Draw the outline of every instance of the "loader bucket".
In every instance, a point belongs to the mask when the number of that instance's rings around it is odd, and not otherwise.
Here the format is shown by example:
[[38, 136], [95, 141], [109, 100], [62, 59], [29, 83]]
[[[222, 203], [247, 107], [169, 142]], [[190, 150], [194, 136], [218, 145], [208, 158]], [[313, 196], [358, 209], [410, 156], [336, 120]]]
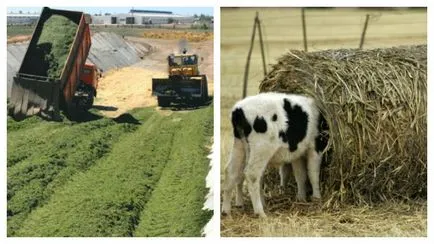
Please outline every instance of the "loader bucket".
[[45, 77], [23, 74], [18, 73], [15, 77], [12, 85], [11, 96], [8, 106], [8, 113], [16, 120], [22, 120], [33, 115], [39, 115], [45, 119], [54, 120], [60, 120], [59, 103], [59, 98], [60, 84], [59, 80], [49, 79]]
[[187, 97], [202, 97], [204, 92], [203, 83], [206, 82], [206, 78], [204, 76], [200, 76], [184, 77], [180, 76], [178, 77], [172, 77], [168, 79], [166, 78], [154, 78], [152, 81], [152, 95], [157, 96], [168, 96], [180, 98]]

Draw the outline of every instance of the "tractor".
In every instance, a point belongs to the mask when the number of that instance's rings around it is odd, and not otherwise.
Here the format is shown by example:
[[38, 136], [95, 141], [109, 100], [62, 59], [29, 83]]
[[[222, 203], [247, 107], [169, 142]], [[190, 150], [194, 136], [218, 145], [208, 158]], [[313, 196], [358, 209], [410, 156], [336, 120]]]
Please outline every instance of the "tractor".
[[208, 92], [207, 79], [206, 75], [200, 74], [198, 66], [199, 57], [195, 54], [187, 54], [187, 50], [185, 48], [181, 54], [177, 55], [172, 54], [167, 57], [168, 65], [168, 70], [169, 78], [153, 78], [152, 83], [152, 95], [157, 97], [159, 107], [169, 107], [172, 103], [185, 104], [195, 104], [193, 105], [205, 104], [208, 100]]

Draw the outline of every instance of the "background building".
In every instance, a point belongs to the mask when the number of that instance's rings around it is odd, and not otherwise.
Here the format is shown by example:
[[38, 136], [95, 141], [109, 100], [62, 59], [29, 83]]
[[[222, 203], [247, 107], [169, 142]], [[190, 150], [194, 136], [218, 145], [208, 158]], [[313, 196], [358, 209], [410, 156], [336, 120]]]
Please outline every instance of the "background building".
[[8, 13], [7, 16], [7, 25], [32, 25], [36, 23], [39, 17], [39, 14], [37, 13], [33, 14], [27, 13]]
[[195, 20], [194, 16], [185, 16], [171, 13], [173, 12], [165, 11], [137, 10], [133, 9], [132, 8], [129, 13], [121, 14], [114, 14], [96, 15], [92, 16], [92, 24], [97, 24], [108, 25], [112, 24], [121, 25], [129, 24], [136, 25], [144, 25], [151, 24], [155, 25], [176, 23], [177, 24], [192, 24]]

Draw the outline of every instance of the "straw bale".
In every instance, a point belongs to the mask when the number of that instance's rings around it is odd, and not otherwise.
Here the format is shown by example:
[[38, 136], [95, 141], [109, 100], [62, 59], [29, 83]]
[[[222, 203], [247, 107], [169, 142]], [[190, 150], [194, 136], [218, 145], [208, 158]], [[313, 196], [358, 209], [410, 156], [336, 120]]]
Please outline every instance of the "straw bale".
[[[380, 202], [384, 200], [426, 198], [427, 190], [427, 45], [419, 45], [369, 50], [348, 49], [330, 50], [315, 52], [291, 51], [283, 55], [260, 84], [260, 92], [273, 91], [310, 95], [315, 98], [330, 127], [330, 138], [327, 155], [322, 172], [322, 189], [325, 207], [338, 207], [340, 203], [363, 204]], [[275, 180], [276, 176], [274, 172], [274, 177], [266, 176], [266, 181]]]

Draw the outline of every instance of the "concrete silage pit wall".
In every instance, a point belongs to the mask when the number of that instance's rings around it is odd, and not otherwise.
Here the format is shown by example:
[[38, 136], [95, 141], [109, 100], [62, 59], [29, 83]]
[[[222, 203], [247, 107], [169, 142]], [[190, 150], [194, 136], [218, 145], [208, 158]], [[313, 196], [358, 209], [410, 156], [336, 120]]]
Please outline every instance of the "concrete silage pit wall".
[[[114, 33], [101, 32], [92, 35], [92, 45], [88, 56], [88, 60], [104, 72], [108, 71], [114, 68], [120, 68], [132, 65], [138, 62], [152, 51], [152, 46], [147, 44], [129, 41]], [[9, 99], [11, 90], [13, 79], [21, 64], [28, 46], [29, 42], [25, 42], [21, 43], [7, 44], [7, 96]]]
[[28, 45], [28, 42], [24, 43], [10, 44], [7, 45], [7, 96], [9, 99], [12, 86], [13, 77], [20, 67], [22, 61], [24, 57], [24, 55]]
[[92, 46], [88, 58], [89, 61], [97, 65], [104, 72], [114, 68], [119, 68], [129, 66], [140, 61], [141, 59], [152, 51], [152, 47], [149, 45], [143, 43], [139, 43], [125, 40], [120, 36], [113, 33], [102, 32], [92, 35]]

